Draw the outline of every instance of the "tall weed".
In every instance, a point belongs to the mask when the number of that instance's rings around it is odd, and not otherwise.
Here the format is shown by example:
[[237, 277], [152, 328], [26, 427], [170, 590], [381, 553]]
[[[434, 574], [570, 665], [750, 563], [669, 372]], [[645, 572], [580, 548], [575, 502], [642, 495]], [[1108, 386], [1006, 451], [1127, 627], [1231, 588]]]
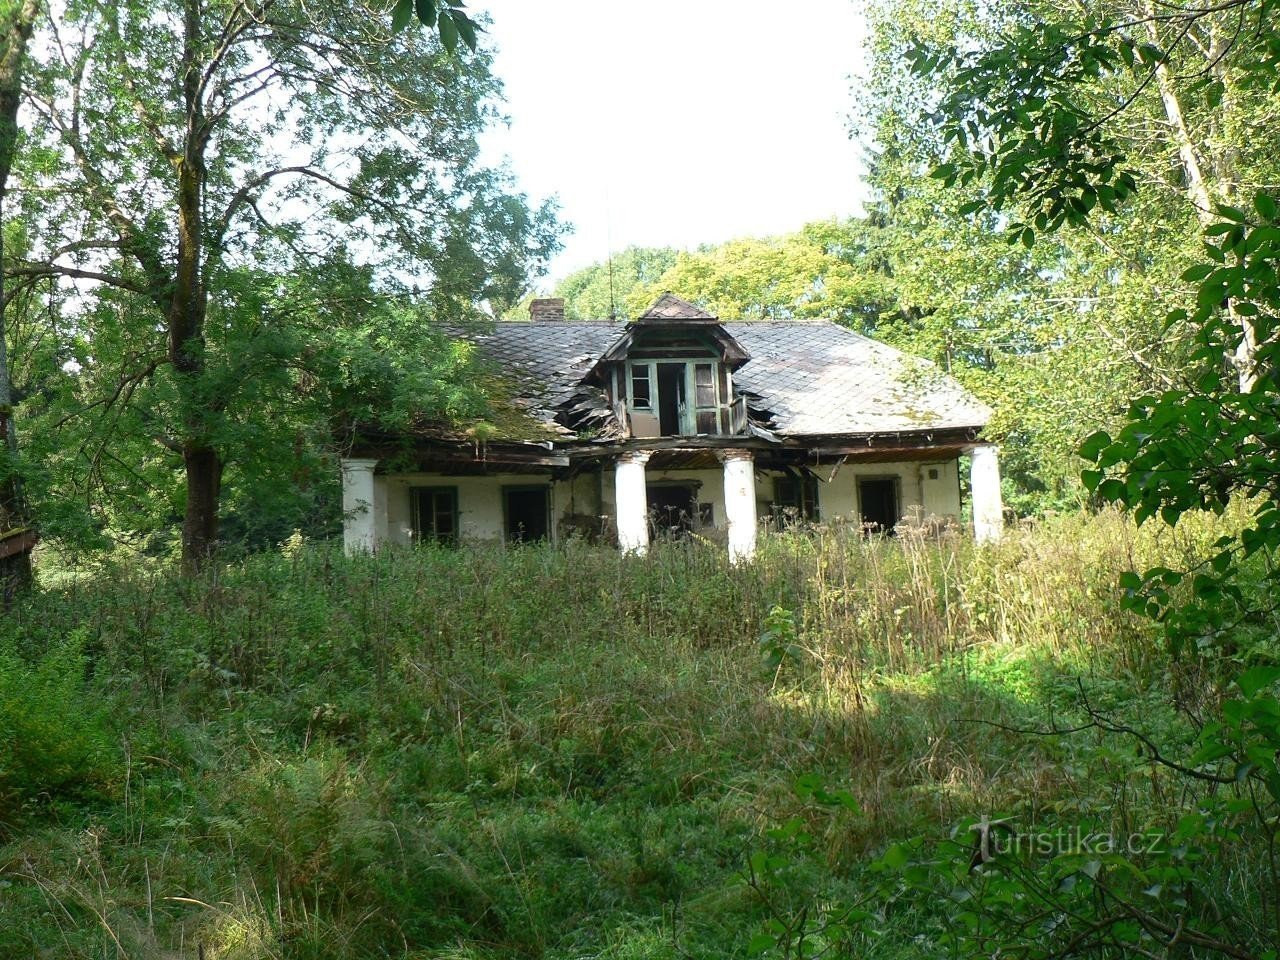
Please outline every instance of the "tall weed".
[[[1034, 750], [987, 722], [1026, 725], [1069, 705], [1076, 676], [1147, 721], [1177, 724], [1164, 698], [1169, 662], [1150, 626], [1121, 611], [1115, 581], [1122, 570], [1195, 556], [1216, 539], [1211, 528], [1158, 535], [1108, 513], [1050, 519], [989, 547], [909, 533], [887, 542], [844, 529], [796, 530], [764, 538], [755, 562], [735, 566], [712, 544], [659, 544], [643, 559], [573, 541], [558, 547], [393, 550], [351, 559], [327, 543], [248, 557], [194, 580], [129, 567], [55, 578], [0, 623], [0, 775], [9, 817], [45, 831], [0, 846], [0, 931], [0, 949], [25, 956], [46, 940], [70, 957], [109, 954], [113, 935], [144, 959], [203, 946], [206, 957], [545, 956], [717, 956], [743, 949], [767, 909], [740, 878], [771, 826], [801, 817], [806, 843], [844, 885], [891, 840], [1016, 800], [1063, 805], [1097, 772], [1086, 758], [1045, 744]], [[812, 811], [792, 785], [811, 772], [847, 791], [858, 810]]]

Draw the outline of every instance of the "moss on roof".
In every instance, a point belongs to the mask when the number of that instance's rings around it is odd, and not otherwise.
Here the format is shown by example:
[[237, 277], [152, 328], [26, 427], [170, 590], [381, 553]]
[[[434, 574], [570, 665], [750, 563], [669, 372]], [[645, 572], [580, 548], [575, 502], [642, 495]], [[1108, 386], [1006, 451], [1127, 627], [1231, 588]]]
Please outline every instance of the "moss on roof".
[[534, 403], [521, 397], [522, 392], [527, 394], [527, 388], [522, 387], [519, 377], [501, 369], [497, 364], [493, 364], [482, 374], [479, 385], [485, 396], [488, 408], [486, 418], [470, 428], [466, 433], [477, 440], [540, 441], [571, 439], [572, 434], [562, 428], [555, 428], [536, 407]]

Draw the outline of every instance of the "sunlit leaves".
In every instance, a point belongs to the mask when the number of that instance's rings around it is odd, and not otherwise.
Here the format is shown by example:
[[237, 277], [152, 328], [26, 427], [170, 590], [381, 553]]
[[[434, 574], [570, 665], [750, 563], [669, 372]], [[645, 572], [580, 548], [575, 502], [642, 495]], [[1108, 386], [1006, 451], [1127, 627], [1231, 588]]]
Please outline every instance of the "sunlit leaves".
[[[1230, 609], [1248, 608], [1255, 602], [1240, 588], [1241, 562], [1261, 551], [1272, 557], [1280, 552], [1280, 516], [1274, 502], [1280, 491], [1280, 429], [1275, 370], [1280, 311], [1280, 231], [1274, 221], [1278, 206], [1271, 195], [1260, 193], [1251, 199], [1254, 218], [1243, 208], [1223, 206], [1218, 211], [1224, 220], [1205, 231], [1212, 260], [1186, 269], [1182, 279], [1199, 284], [1193, 321], [1197, 328], [1197, 347], [1192, 357], [1200, 371], [1193, 390], [1168, 391], [1134, 401], [1128, 423], [1114, 438], [1102, 432], [1089, 437], [1079, 453], [1097, 467], [1085, 472], [1085, 481], [1100, 500], [1118, 503], [1132, 510], [1140, 522], [1157, 516], [1170, 525], [1188, 510], [1222, 511], [1237, 496], [1254, 501], [1253, 522], [1241, 531], [1237, 541], [1223, 543], [1207, 569], [1193, 578], [1190, 606], [1178, 607], [1157, 572], [1148, 571], [1141, 583], [1130, 586], [1135, 609], [1167, 619], [1173, 635], [1215, 634], [1231, 625]], [[1224, 359], [1234, 355], [1246, 321], [1260, 345], [1252, 359], [1260, 375], [1252, 386], [1243, 385]]]
[[1135, 49], [1121, 37], [1067, 29], [1053, 22], [1021, 27], [997, 45], [973, 52], [917, 45], [907, 52], [912, 69], [923, 75], [947, 75], [947, 93], [933, 118], [950, 156], [933, 173], [948, 186], [982, 184], [986, 202], [997, 210], [1016, 205], [1031, 211], [1037, 230], [1054, 229], [1065, 223], [1081, 224], [1096, 205], [1113, 212], [1135, 189], [1136, 181], [1119, 144], [1076, 98], [1076, 89], [1119, 70], [1130, 70], [1159, 53], [1145, 46]]
[[443, 47], [451, 54], [457, 51], [459, 42], [472, 52], [477, 49], [478, 34], [483, 29], [465, 10], [465, 3], [460, 0], [396, 0], [391, 15], [392, 30], [396, 32], [403, 30], [415, 18], [424, 28], [437, 30]]

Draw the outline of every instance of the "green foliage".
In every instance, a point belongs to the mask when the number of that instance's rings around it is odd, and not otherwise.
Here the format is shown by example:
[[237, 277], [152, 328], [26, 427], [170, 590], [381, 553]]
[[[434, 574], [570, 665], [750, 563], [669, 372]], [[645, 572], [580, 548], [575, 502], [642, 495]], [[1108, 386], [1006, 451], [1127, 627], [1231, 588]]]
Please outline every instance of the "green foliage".
[[[1235, 497], [1249, 502], [1252, 522], [1236, 536], [1222, 538], [1211, 561], [1198, 571], [1155, 569], [1127, 580], [1131, 605], [1165, 621], [1172, 642], [1254, 649], [1260, 639], [1267, 658], [1274, 657], [1274, 630], [1271, 622], [1274, 561], [1280, 550], [1280, 513], [1276, 504], [1276, 449], [1280, 436], [1277, 422], [1274, 336], [1280, 293], [1275, 274], [1280, 262], [1280, 233], [1271, 196], [1260, 193], [1255, 197], [1253, 217], [1233, 208], [1220, 208], [1224, 221], [1206, 230], [1208, 262], [1189, 268], [1184, 277], [1199, 284], [1196, 308], [1188, 319], [1197, 328], [1193, 384], [1186, 389], [1140, 398], [1130, 408], [1130, 422], [1113, 437], [1103, 431], [1089, 437], [1080, 453], [1097, 466], [1084, 474], [1086, 482], [1099, 499], [1126, 505], [1140, 522], [1155, 517], [1172, 526], [1191, 510], [1223, 511]], [[1222, 360], [1237, 353], [1244, 323], [1258, 344], [1249, 361], [1259, 374], [1254, 382], [1242, 385], [1237, 368]]]
[[565, 299], [566, 316], [572, 319], [604, 319], [614, 312], [623, 318], [637, 316], [665, 291], [672, 291], [727, 320], [762, 319], [780, 320], [824, 318], [862, 330], [873, 330], [881, 312], [892, 309], [894, 287], [876, 248], [876, 230], [859, 220], [813, 222], [792, 235], [734, 240], [689, 251], [665, 249], [628, 248], [613, 258], [612, 264], [596, 264], [568, 276], [556, 287], [554, 294]]
[[804, 651], [798, 644], [794, 614], [788, 609], [775, 605], [769, 609], [764, 622], [764, 627], [759, 640], [765, 666], [771, 673], [778, 673], [785, 664], [796, 664]]
[[442, 45], [452, 54], [456, 52], [460, 40], [472, 53], [476, 52], [478, 40], [477, 34], [484, 29], [465, 12], [465, 4], [457, 0], [396, 0], [391, 15], [392, 32], [403, 30], [415, 17], [425, 28], [438, 30]]
[[[652, 301], [641, 303], [643, 295], [637, 291], [652, 289], [679, 258], [677, 251], [667, 248], [628, 247], [614, 255], [609, 262], [594, 264], [568, 275], [555, 286], [554, 295], [565, 299], [565, 314], [568, 319], [589, 320], [607, 319], [615, 314], [621, 319], [636, 316], [650, 305]], [[528, 312], [526, 303], [517, 314], [513, 313], [510, 319], [527, 319]]]
[[[19, 164], [26, 189], [13, 195], [25, 232], [8, 265], [26, 287], [16, 306], [24, 339], [16, 377], [21, 428], [29, 436], [30, 494], [47, 538], [75, 550], [117, 540], [154, 555], [169, 552], [181, 518], [186, 560], [198, 560], [200, 539], [218, 538], [217, 513], [229, 520], [223, 533], [241, 546], [261, 547], [296, 527], [318, 535], [331, 530], [334, 438], [363, 414], [373, 430], [424, 418], [472, 424], [484, 408], [468, 361], [433, 324], [472, 322], [517, 300], [559, 242], [553, 204], [532, 205], [503, 171], [480, 164], [476, 144], [500, 92], [488, 52], [476, 48], [475, 25], [457, 3], [419, 3], [415, 12], [439, 34], [394, 33], [367, 9], [274, 4], [267, 29], [246, 5], [209, 3], [189, 17], [183, 4], [101, 4], [87, 0], [40, 24], [30, 85], [34, 103]], [[468, 56], [452, 54], [459, 42], [474, 49]]]
[[[1086, 705], [1094, 724], [1109, 732], [1134, 737], [1140, 749], [1137, 757], [1095, 746], [1094, 758], [1130, 764], [1137, 775], [1154, 779], [1161, 788], [1190, 792], [1192, 799], [1174, 811], [1152, 808], [1109, 815], [1099, 800], [1023, 830], [1014, 819], [961, 821], [948, 841], [932, 845], [923, 840], [881, 863], [892, 876], [884, 895], [899, 902], [936, 898], [941, 889], [955, 912], [928, 932], [939, 944], [962, 956], [988, 956], [994, 949], [1013, 956], [1043, 958], [1067, 955], [1088, 945], [1122, 956], [1143, 956], [1166, 948], [1173, 939], [1213, 955], [1265, 956], [1275, 931], [1267, 913], [1274, 909], [1273, 823], [1280, 787], [1273, 761], [1280, 743], [1280, 703], [1269, 689], [1277, 670], [1251, 671], [1238, 684], [1244, 697], [1227, 699], [1222, 705], [1224, 721], [1204, 725], [1184, 765], [1162, 755], [1149, 738], [1130, 727], [1113, 725]], [[1223, 864], [1233, 883], [1224, 886]]]
[[[34, 602], [0, 621], [0, 640], [34, 659], [79, 628], [87, 653], [49, 695], [29, 695], [46, 716], [74, 717], [94, 704], [124, 736], [104, 739], [112, 748], [95, 797], [73, 788], [27, 808], [24, 836], [0, 844], [0, 954], [25, 955], [47, 941], [73, 959], [117, 949], [145, 959], [196, 944], [215, 957], [373, 957], [388, 954], [698, 957], [744, 954], [756, 932], [770, 926], [773, 956], [827, 942], [865, 946], [865, 918], [848, 909], [878, 887], [865, 864], [878, 850], [959, 810], [1058, 795], [1060, 755], [965, 720], [1020, 722], [1061, 697], [1062, 676], [1083, 671], [1142, 716], [1184, 728], [1142, 690], [1166, 669], [1151, 634], [1110, 600], [1106, 587], [1133, 557], [1170, 566], [1193, 562], [1223, 530], [1222, 521], [1188, 541], [1153, 538], [1109, 515], [1071, 518], [980, 551], [961, 541], [866, 541], [854, 531], [812, 531], [765, 538], [756, 564], [733, 566], [717, 548], [660, 544], [643, 560], [588, 546], [458, 550], [427, 548], [353, 559], [297, 542], [187, 581], [126, 567], [45, 577]], [[805, 648], [804, 669], [762, 674], [759, 637], [769, 629]], [[907, 943], [921, 917], [889, 918], [885, 943]], [[752, 858], [762, 850], [771, 860], [749, 885]], [[1107, 784], [1100, 767], [1078, 775]]]
[[[1260, 39], [1268, 28], [1267, 4], [1242, 0], [1214, 9], [1183, 8], [1156, 18], [1139, 4], [1111, 3], [1064, 17], [1060, 11], [1038, 18], [1025, 18], [1013, 3], [990, 18], [1003, 29], [978, 47], [920, 42], [906, 53], [911, 67], [917, 74], [946, 76], [946, 92], [934, 118], [949, 158], [930, 173], [947, 185], [981, 185], [985, 194], [969, 208], [1019, 209], [1029, 221], [1010, 225], [1010, 241], [1032, 246], [1037, 233], [1067, 225], [1084, 226], [1099, 214], [1115, 214], [1135, 192], [1142, 171], [1129, 155], [1134, 133], [1131, 113], [1141, 112], [1141, 96], [1149, 85], [1159, 91], [1166, 105], [1182, 100], [1168, 117], [1173, 145], [1188, 137], [1182, 118], [1187, 110], [1204, 110], [1209, 124], [1231, 137], [1230, 114], [1243, 103], [1262, 114], [1275, 111], [1266, 94], [1274, 93], [1275, 53]], [[1233, 176], [1249, 169], [1251, 146], [1241, 142]], [[1100, 106], [1097, 97], [1120, 92], [1120, 105]]]
[[275, 877], [281, 897], [328, 907], [329, 912], [339, 912], [351, 904], [367, 902], [371, 886], [379, 880], [375, 867], [393, 854], [391, 826], [382, 813], [378, 788], [340, 752], [316, 750], [291, 763], [268, 757], [229, 784], [217, 824], [225, 830], [227, 838], [262, 875]]
[[[848, 947], [853, 927], [872, 916], [863, 907], [870, 895], [854, 906], [819, 898], [822, 873], [814, 869], [815, 839], [804, 817], [792, 816], [780, 825], [765, 830], [763, 839], [770, 846], [752, 851], [747, 858], [746, 883], [762, 902], [768, 913], [760, 931], [747, 943], [747, 956], [773, 956], [797, 959], [819, 957]], [[795, 786], [797, 797], [815, 807], [841, 811], [856, 817], [861, 811], [858, 802], [847, 789], [828, 790], [819, 776], [809, 774], [798, 779]]]
[[858, 220], [815, 222], [793, 234], [761, 239], [743, 239], [679, 254], [673, 264], [655, 281], [630, 293], [626, 304], [634, 311], [648, 305], [666, 290], [674, 291], [723, 318], [737, 320], [765, 319], [776, 320], [824, 318], [862, 330], [872, 329], [880, 312], [892, 308], [892, 286], [868, 249], [875, 233]]
[[[930, 894], [949, 876], [961, 921], [934, 933], [958, 955], [1064, 956], [1091, 949], [1118, 956], [1150, 956], [1183, 944], [1188, 950], [1239, 957], [1273, 956], [1276, 934], [1275, 820], [1280, 783], [1273, 766], [1280, 703], [1274, 696], [1276, 637], [1273, 579], [1280, 532], [1274, 501], [1274, 317], [1277, 307], [1275, 202], [1269, 190], [1254, 193], [1249, 212], [1239, 200], [1249, 182], [1270, 183], [1275, 159], [1252, 150], [1231, 123], [1276, 117], [1276, 61], [1266, 40], [1268, 9], [1246, 1], [1225, 7], [1169, 10], [1167, 17], [1117, 4], [1079, 16], [1064, 11], [1020, 24], [1015, 4], [986, 11], [988, 32], [969, 45], [917, 44], [911, 66], [917, 77], [941, 78], [943, 108], [933, 115], [934, 176], [948, 187], [978, 190], [966, 213], [991, 208], [1027, 217], [1008, 226], [1009, 241], [1029, 248], [1064, 225], [1095, 228], [1121, 213], [1143, 170], [1122, 168], [1131, 146], [1141, 141], [1144, 111], [1157, 106], [1172, 135], [1161, 151], [1176, 158], [1185, 195], [1206, 227], [1205, 261], [1181, 272], [1181, 281], [1198, 285], [1187, 306], [1170, 311], [1164, 329], [1190, 332], [1182, 376], [1132, 403], [1124, 427], [1092, 433], [1079, 449], [1095, 466], [1083, 478], [1096, 499], [1129, 507], [1137, 519], [1183, 529], [1197, 511], [1225, 512], [1233, 499], [1243, 501], [1241, 526], [1215, 539], [1198, 564], [1161, 564], [1122, 575], [1126, 608], [1161, 622], [1178, 670], [1199, 672], [1218, 688], [1190, 714], [1192, 736], [1174, 742], [1094, 707], [1081, 687], [1078, 726], [1041, 731], [1056, 738], [1093, 730], [1128, 739], [1138, 746], [1137, 766], [1161, 794], [1176, 792], [1192, 801], [1176, 812], [1153, 810], [1137, 823], [1096, 797], [1075, 805], [1075, 823], [1113, 838], [1137, 827], [1158, 840], [1140, 849], [1113, 843], [1101, 852], [1072, 845], [991, 857], [980, 847], [963, 874], [954, 858], [918, 860], [905, 870], [902, 890]], [[1190, 116], [1218, 139], [1215, 158], [1194, 135]], [[1224, 696], [1220, 686], [1234, 678], [1242, 697]], [[984, 820], [980, 839], [995, 829]], [[1160, 96], [1143, 101], [1148, 86]]]
[[104, 795], [116, 784], [121, 772], [118, 743], [102, 709], [82, 696], [87, 662], [83, 652], [83, 633], [79, 631], [31, 661], [19, 654], [11, 642], [0, 648], [0, 834], [11, 832], [46, 806], [73, 800], [83, 802]]
[[1193, 386], [1194, 324], [1163, 320], [1171, 310], [1194, 310], [1195, 289], [1180, 277], [1200, 251], [1196, 232], [1218, 202], [1247, 207], [1242, 198], [1277, 179], [1276, 157], [1256, 137], [1280, 118], [1280, 101], [1254, 68], [1268, 42], [1248, 26], [1264, 7], [1248, 2], [1213, 11], [1179, 10], [1150, 18], [1143, 4], [1121, 0], [1076, 9], [1029, 0], [983, 4], [884, 0], [870, 7], [872, 56], [869, 80], [859, 92], [855, 129], [875, 143], [871, 180], [878, 194], [872, 217], [902, 237], [893, 272], [903, 310], [893, 342], [915, 342], [918, 353], [950, 359], [955, 373], [996, 408], [994, 430], [1005, 435], [1006, 473], [1016, 481], [1013, 501], [1019, 508], [1058, 506], [1081, 497], [1072, 450], [1096, 430], [1118, 431], [1134, 397]]

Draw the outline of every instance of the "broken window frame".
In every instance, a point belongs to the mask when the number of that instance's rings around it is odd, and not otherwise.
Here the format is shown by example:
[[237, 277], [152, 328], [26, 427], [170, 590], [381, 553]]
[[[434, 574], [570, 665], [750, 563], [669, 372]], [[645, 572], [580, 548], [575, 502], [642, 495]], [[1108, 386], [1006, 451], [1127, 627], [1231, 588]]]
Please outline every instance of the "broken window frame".
[[[722, 385], [731, 383], [729, 373], [721, 361], [710, 358], [686, 358], [675, 357], [668, 359], [649, 358], [626, 362], [620, 380], [629, 386], [624, 402], [628, 411], [659, 416], [663, 399], [657, 370], [660, 365], [678, 365], [683, 367], [684, 402], [680, 406], [680, 428], [678, 436], [711, 435], [725, 435], [726, 415], [729, 405], [721, 389]], [[699, 402], [698, 367], [710, 368], [710, 382], [702, 385], [703, 389], [709, 388], [714, 402], [708, 405]], [[699, 416], [710, 415], [714, 428], [710, 430], [699, 430]], [[644, 385], [641, 390], [636, 389], [638, 384]]]
[[[648, 362], [628, 362], [627, 367], [627, 379], [629, 386], [626, 396], [629, 409], [641, 411], [647, 413], [653, 413], [657, 408], [654, 402], [656, 392], [653, 375], [652, 364]], [[643, 383], [643, 404], [641, 400], [641, 392], [637, 386]]]
[[[696, 360], [688, 364], [687, 373], [693, 389], [686, 394], [693, 397], [692, 425], [694, 434], [718, 435], [721, 433], [721, 398], [719, 392], [719, 362]], [[708, 417], [713, 428], [709, 430], [701, 430], [701, 421]], [[699, 381], [699, 373], [700, 369], [706, 369], [708, 382], [704, 384]], [[703, 389], [710, 389], [710, 403], [703, 403]]]

